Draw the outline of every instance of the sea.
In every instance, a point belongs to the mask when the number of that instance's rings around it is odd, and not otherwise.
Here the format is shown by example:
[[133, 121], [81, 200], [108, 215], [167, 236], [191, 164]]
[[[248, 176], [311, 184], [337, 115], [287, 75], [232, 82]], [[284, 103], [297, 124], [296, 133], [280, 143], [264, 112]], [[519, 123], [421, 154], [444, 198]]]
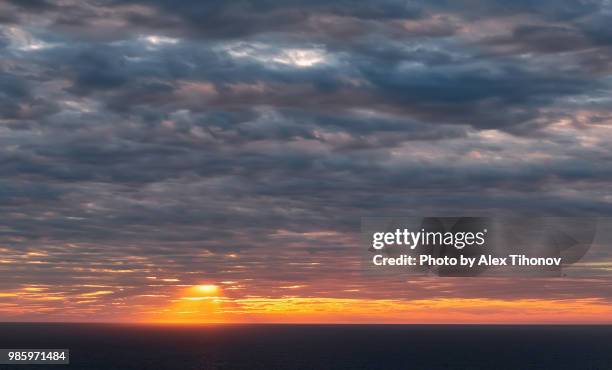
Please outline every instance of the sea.
[[314, 370], [321, 369], [429, 369], [433, 370], [468, 369], [516, 370], [539, 369], [577, 369], [581, 370], [612, 369], [612, 326], [466, 325], [267, 325], [261, 324], [237, 325], [231, 324], [188, 326], [154, 325], [0, 323], [0, 348], [70, 349], [70, 365], [0, 365], [0, 369], [26, 370], [31, 369], [132, 370], [150, 369], [161, 370], [188, 370], [221, 369], [251, 370], [300, 369]]

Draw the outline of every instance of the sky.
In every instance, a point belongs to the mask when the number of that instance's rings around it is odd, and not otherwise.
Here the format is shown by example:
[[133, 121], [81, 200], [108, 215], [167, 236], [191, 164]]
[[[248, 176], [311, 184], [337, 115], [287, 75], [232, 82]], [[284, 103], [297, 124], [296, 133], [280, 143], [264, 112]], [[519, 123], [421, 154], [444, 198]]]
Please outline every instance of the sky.
[[579, 278], [447, 278], [401, 275], [376, 277], [363, 273], [360, 260], [360, 219], [365, 216], [494, 215], [612, 216], [612, 3], [608, 0], [457, 0], [451, 1], [359, 0], [206, 0], [0, 0], [0, 321], [243, 322], [426, 323], [535, 323], [612, 323], [612, 258], [597, 260], [597, 274]]

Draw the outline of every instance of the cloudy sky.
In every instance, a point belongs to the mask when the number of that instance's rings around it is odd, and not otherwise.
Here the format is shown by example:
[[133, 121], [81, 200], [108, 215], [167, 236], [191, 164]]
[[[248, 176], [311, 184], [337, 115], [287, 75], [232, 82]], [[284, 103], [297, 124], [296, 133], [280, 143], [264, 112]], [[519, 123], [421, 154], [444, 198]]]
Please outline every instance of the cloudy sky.
[[[123, 1], [117, 0], [0, 0], [0, 320], [421, 322], [612, 321], [612, 285], [609, 277], [540, 280], [423, 278], [402, 276], [371, 277], [361, 273], [358, 249], [360, 217], [376, 215], [513, 215], [612, 216], [612, 3], [608, 0], [456, 0], [452, 1], [360, 0]], [[599, 266], [611, 271], [612, 261], [606, 260]]]

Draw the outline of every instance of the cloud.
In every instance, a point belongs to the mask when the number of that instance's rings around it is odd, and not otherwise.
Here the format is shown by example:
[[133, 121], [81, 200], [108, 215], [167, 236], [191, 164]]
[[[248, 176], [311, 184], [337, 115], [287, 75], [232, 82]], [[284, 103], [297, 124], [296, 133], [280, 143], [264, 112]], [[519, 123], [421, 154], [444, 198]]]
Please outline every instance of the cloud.
[[[96, 280], [118, 294], [89, 298], [98, 302], [140, 294], [155, 294], [149, 277], [158, 276], [165, 295], [179, 283], [160, 280], [164, 277], [193, 285], [206, 278], [216, 281], [237, 280], [255, 294], [278, 296], [288, 294], [284, 286], [305, 286], [303, 294], [342, 297], [355, 295], [345, 291], [347, 281], [370, 298], [384, 298], [401, 290], [410, 299], [445, 297], [561, 297], [568, 291], [584, 297], [610, 297], [604, 283], [566, 282], [553, 291], [501, 281], [490, 286], [453, 284], [439, 290], [418, 285], [406, 291], [403, 277], [378, 290], [380, 284], [362, 277], [348, 250], [357, 243], [356, 230], [361, 215], [407, 213], [412, 215], [515, 214], [611, 216], [612, 202], [607, 191], [612, 180], [610, 165], [612, 67], [608, 30], [609, 4], [592, 1], [462, 1], [458, 2], [356, 1], [178, 1], [0, 1], [0, 200], [3, 222], [0, 226], [0, 275], [11, 275], [1, 283], [12, 290], [29, 283], [56, 283], [61, 293], [88, 294], [80, 285]], [[337, 267], [338, 257], [348, 262]]]

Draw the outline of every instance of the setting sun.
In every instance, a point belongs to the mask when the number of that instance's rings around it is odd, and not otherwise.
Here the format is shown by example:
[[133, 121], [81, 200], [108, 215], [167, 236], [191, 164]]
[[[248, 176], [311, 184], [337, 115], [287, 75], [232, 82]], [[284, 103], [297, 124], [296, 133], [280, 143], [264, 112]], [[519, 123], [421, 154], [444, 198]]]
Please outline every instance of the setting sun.
[[201, 295], [214, 295], [218, 293], [220, 288], [216, 285], [199, 285], [194, 288], [195, 291]]

